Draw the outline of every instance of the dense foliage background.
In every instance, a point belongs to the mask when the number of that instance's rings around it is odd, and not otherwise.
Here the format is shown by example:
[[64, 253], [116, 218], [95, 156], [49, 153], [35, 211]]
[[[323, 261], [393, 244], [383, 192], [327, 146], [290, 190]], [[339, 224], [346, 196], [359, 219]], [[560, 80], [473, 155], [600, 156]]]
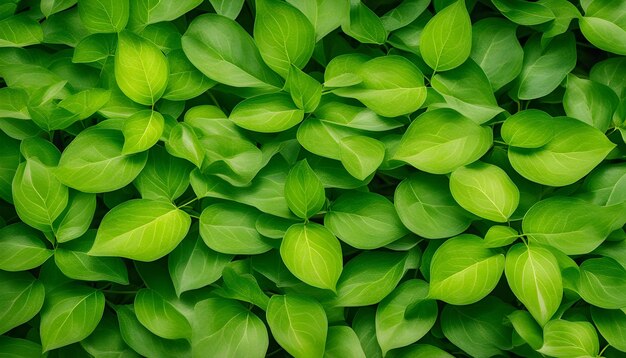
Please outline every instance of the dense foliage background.
[[146, 357], [382, 357], [518, 356], [533, 357], [623, 357], [626, 353], [626, 57], [626, 2], [619, 0], [363, 0], [4, 0], [0, 8], [0, 356]]

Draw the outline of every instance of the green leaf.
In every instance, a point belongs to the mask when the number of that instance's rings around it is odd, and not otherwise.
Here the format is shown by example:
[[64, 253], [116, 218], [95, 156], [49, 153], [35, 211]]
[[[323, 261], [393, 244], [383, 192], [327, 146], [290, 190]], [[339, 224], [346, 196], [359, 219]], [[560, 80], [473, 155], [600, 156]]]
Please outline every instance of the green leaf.
[[516, 230], [508, 226], [499, 225], [495, 225], [490, 227], [485, 235], [483, 242], [485, 247], [492, 248], [507, 246], [511, 244], [517, 240], [520, 236]]
[[134, 0], [129, 2], [131, 5], [130, 10], [129, 27], [134, 30], [144, 29], [147, 25], [165, 21], [171, 21], [185, 14], [195, 8], [202, 3], [202, 0], [179, 0], [175, 1], [169, 0]]
[[294, 103], [298, 108], [302, 109], [306, 113], [313, 112], [317, 107], [321, 99], [322, 91], [322, 85], [315, 79], [292, 64], [289, 69], [288, 75], [286, 81], [285, 87], [289, 92]]
[[483, 218], [497, 222], [507, 222], [510, 217], [517, 208], [520, 196], [518, 188], [509, 177], [504, 170], [497, 166], [480, 162], [476, 162], [470, 165], [456, 169], [450, 176], [450, 190], [452, 195], [459, 205], [468, 211]]
[[178, 198], [185, 192], [189, 185], [189, 176], [193, 168], [192, 164], [184, 160], [175, 157], [168, 154], [164, 148], [160, 146], [154, 146], [149, 151], [146, 165], [133, 183], [140, 193], [142, 198], [154, 200], [165, 200], [172, 201]]
[[591, 314], [595, 325], [603, 337], [607, 340], [610, 345], [623, 352], [626, 352], [626, 313], [620, 310], [607, 310], [591, 306]]
[[618, 309], [626, 306], [626, 300], [623, 293], [626, 288], [626, 269], [613, 259], [609, 257], [586, 259], [580, 266], [580, 273], [578, 283], [578, 292], [582, 299], [594, 306], [607, 309]]
[[80, 344], [87, 352], [93, 356], [102, 356], [115, 355], [125, 357], [138, 357], [138, 354], [128, 347], [121, 336], [120, 329], [117, 318], [113, 314], [107, 311], [103, 315], [102, 319], [92, 334], [80, 342]]
[[[223, 16], [211, 14], [205, 14], [197, 17], [193, 20], [182, 38], [182, 47], [189, 61], [205, 75], [211, 79], [230, 86], [239, 87], [251, 87], [274, 92], [282, 87], [281, 79], [264, 63], [252, 37], [235, 21]], [[239, 46], [230, 46], [236, 42]]]
[[537, 351], [550, 356], [570, 356], [574, 357], [591, 356], [597, 356], [599, 351], [599, 345], [597, 333], [592, 324], [588, 322], [575, 322], [559, 319], [548, 322], [544, 328], [544, 345]]
[[531, 347], [536, 350], [540, 348], [543, 344], [543, 335], [542, 328], [528, 311], [521, 310], [517, 310], [507, 316], [517, 334]]
[[15, 16], [12, 16], [0, 21], [0, 48], [7, 47], [22, 47], [41, 43], [43, 40], [43, 32], [40, 24], [35, 20], [23, 15], [19, 15]]
[[442, 95], [448, 107], [457, 111], [478, 124], [484, 123], [490, 120], [504, 110], [499, 107], [495, 97], [489, 80], [481, 68], [470, 58], [463, 64], [452, 70], [434, 75], [431, 81], [432, 88]]
[[361, 77], [358, 70], [363, 64], [370, 60], [370, 56], [358, 53], [351, 53], [336, 56], [328, 63], [324, 72], [324, 87], [345, 87], [355, 85], [361, 83], [363, 79]]
[[381, 17], [384, 26], [387, 31], [393, 31], [399, 29], [408, 25], [417, 19], [427, 8], [431, 0], [403, 0], [398, 6], [391, 10]]
[[449, 173], [462, 166], [472, 163], [485, 154], [492, 144], [493, 134], [490, 128], [480, 126], [457, 112], [449, 109], [436, 109], [422, 114], [413, 121], [404, 134], [393, 158], [397, 160], [401, 160], [425, 172], [436, 174], [444, 174]]
[[20, 163], [21, 156], [20, 155], [20, 142], [9, 137], [2, 131], [0, 131], [0, 198], [9, 203], [13, 203], [12, 194], [12, 182], [16, 171]]
[[364, 136], [349, 136], [341, 139], [339, 143], [340, 149], [340, 158], [343, 165], [352, 176], [359, 180], [364, 180], [376, 171], [383, 161], [385, 154], [385, 147], [383, 143], [375, 139]]
[[435, 301], [427, 299], [428, 293], [428, 284], [424, 281], [414, 279], [405, 282], [400, 285], [388, 296], [379, 304], [376, 314], [376, 331], [377, 339], [383, 351], [383, 355], [392, 349], [403, 347], [416, 342], [429, 332], [435, 323], [437, 316], [437, 305]]
[[393, 350], [387, 353], [386, 357], [393, 358], [399, 358], [407, 356], [418, 358], [453, 358], [454, 356], [439, 348], [435, 346], [427, 344], [415, 344], [402, 348]]
[[321, 0], [288, 0], [288, 2], [301, 11], [309, 20], [315, 30], [316, 38], [316, 42], [319, 41], [333, 30], [340, 26], [348, 17], [349, 6], [347, 1]]
[[554, 128], [554, 136], [548, 143], [541, 147], [532, 149], [509, 147], [508, 156], [511, 164], [516, 171], [527, 179], [541, 184], [553, 186], [562, 186], [571, 184], [581, 179], [600, 163], [615, 146], [602, 132], [578, 120], [567, 117], [557, 117], [551, 120]]
[[322, 209], [326, 203], [326, 199], [323, 185], [316, 174], [311, 168], [306, 159], [299, 162], [291, 168], [287, 177], [285, 184], [285, 198], [290, 209], [297, 216], [303, 219], [307, 219], [314, 215]]
[[119, 34], [117, 50], [115, 57], [115, 77], [117, 84], [122, 92], [128, 97], [139, 104], [148, 105], [154, 105], [158, 99], [162, 96], [166, 88], [169, 72], [167, 60], [163, 54], [156, 45], [149, 41], [128, 31], [124, 31]]
[[[0, 334], [3, 334], [18, 326], [31, 320], [40, 310], [44, 302], [44, 297], [45, 293], [43, 284], [34, 277], [28, 272], [18, 272], [14, 273], [10, 272], [0, 271], [0, 282], [3, 288], [0, 297]], [[5, 352], [3, 346], [1, 351]]]
[[529, 38], [524, 47], [524, 58], [522, 70], [514, 83], [514, 87], [510, 93], [515, 97], [522, 100], [529, 100], [543, 97], [555, 90], [567, 75], [574, 67], [576, 63], [577, 56], [574, 36], [571, 32], [553, 38], [547, 46], [542, 47], [540, 37], [536, 35]]
[[69, 195], [68, 204], [62, 214], [58, 217], [53, 226], [55, 236], [58, 242], [65, 242], [76, 239], [85, 233], [89, 227], [95, 214], [96, 206], [96, 199], [95, 195], [70, 190]]
[[257, 218], [261, 213], [257, 210], [248, 206], [233, 202], [229, 202], [211, 205], [205, 208], [200, 217], [200, 234], [208, 247], [220, 253], [237, 255], [238, 254], [259, 254], [267, 251], [272, 248], [257, 231], [255, 226]]
[[553, 20], [555, 16], [551, 9], [540, 2], [531, 2], [519, 0], [492, 0], [493, 3], [502, 14], [510, 20], [518, 24], [527, 26], [538, 25]]
[[53, 14], [60, 12], [69, 8], [76, 4], [78, 0], [42, 0], [40, 4], [40, 8], [42, 13], [47, 17]]
[[290, 227], [285, 234], [280, 247], [280, 252], [283, 262], [294, 275], [304, 282], [315, 287], [335, 291], [336, 285], [343, 268], [343, 262], [341, 246], [336, 237], [324, 226], [312, 222], [305, 224], [295, 224]]
[[92, 230], [79, 239], [67, 244], [59, 245], [55, 251], [54, 256], [55, 262], [58, 268], [68, 277], [76, 280], [93, 281], [109, 281], [125, 285], [129, 284], [127, 268], [121, 258], [115, 257], [96, 257], [86, 254], [92, 246], [96, 235], [96, 231]]
[[501, 18], [488, 18], [479, 21], [474, 24], [472, 28], [472, 47], [470, 56], [482, 69], [495, 91], [512, 81], [518, 76], [522, 69], [524, 54], [523, 50], [516, 36], [517, 26]]
[[218, 14], [235, 20], [241, 11], [245, 1], [243, 0], [209, 0], [209, 1]]
[[216, 82], [208, 78], [193, 65], [187, 58], [182, 50], [178, 49], [172, 51], [167, 54], [167, 58], [169, 66], [169, 75], [166, 88], [162, 98], [175, 101], [188, 100], [194, 98], [204, 93], [210, 88], [214, 86]]
[[65, 109], [70, 112], [76, 114], [80, 120], [85, 119], [91, 116], [102, 107], [107, 104], [110, 99], [111, 91], [97, 88], [92, 88], [74, 94], [67, 97], [58, 103], [58, 107]]
[[624, 89], [626, 86], [626, 80], [619, 74], [626, 70], [626, 60], [622, 57], [613, 57], [595, 64], [591, 69], [589, 75], [589, 79], [593, 81], [610, 87], [618, 96], [623, 97]]
[[87, 337], [94, 331], [103, 314], [105, 303], [105, 297], [101, 291], [89, 287], [74, 285], [65, 285], [54, 290], [47, 295], [41, 314], [40, 333], [42, 345], [44, 352], [78, 342]]
[[328, 329], [326, 344], [324, 355], [325, 358], [343, 358], [347, 357], [360, 358], [364, 358], [366, 357], [358, 337], [352, 328], [348, 326], [330, 326]]
[[29, 95], [25, 90], [17, 88], [5, 87], [0, 90], [0, 98], [2, 101], [0, 104], [0, 117], [7, 117], [19, 119], [29, 119], [30, 115], [28, 111], [28, 107]]
[[337, 286], [337, 296], [334, 302], [334, 306], [353, 307], [372, 305], [378, 303], [391, 293], [400, 281], [405, 272], [405, 264], [408, 257], [406, 253], [396, 252], [374, 251], [364, 251], [350, 260], [345, 266]]
[[129, 0], [78, 0], [78, 8], [80, 17], [85, 27], [92, 33], [111, 33], [120, 32], [125, 28], [129, 18]]
[[324, 218], [324, 225], [343, 241], [353, 247], [366, 250], [379, 248], [399, 239], [407, 234], [408, 230], [404, 227], [398, 216], [392, 203], [380, 194], [351, 191], [342, 195], [333, 203]]
[[438, 299], [453, 305], [468, 305], [479, 301], [489, 294], [495, 287], [501, 277], [505, 264], [504, 255], [483, 246], [482, 241], [479, 237], [469, 234], [464, 234], [451, 239], [447, 240], [438, 248], [433, 257], [430, 266], [430, 285], [429, 298]]
[[125, 155], [133, 154], [147, 150], [157, 142], [163, 133], [164, 125], [164, 117], [158, 112], [150, 110], [144, 110], [136, 113], [125, 119], [122, 131], [124, 138], [124, 146], [122, 152]]
[[355, 98], [381, 116], [394, 117], [409, 114], [420, 108], [426, 99], [426, 89], [422, 72], [412, 62], [401, 56], [391, 55], [372, 59], [359, 66], [356, 71], [362, 82], [350, 87], [334, 89], [333, 93], [342, 97]]
[[595, 169], [586, 177], [582, 186], [580, 192], [577, 196], [590, 202], [597, 205], [606, 206], [622, 203], [626, 201], [626, 170], [626, 164], [609, 164], [608, 163], [599, 166]]
[[490, 296], [470, 306], [465, 307], [450, 305], [446, 305], [441, 314], [441, 328], [445, 337], [469, 355], [475, 357], [489, 357], [504, 354], [502, 350], [510, 350], [512, 346], [512, 329], [504, 324], [504, 317], [513, 312], [514, 308], [495, 297]]
[[170, 131], [169, 137], [165, 144], [165, 147], [168, 153], [176, 157], [186, 159], [200, 168], [205, 158], [205, 151], [204, 151], [197, 135], [191, 126], [186, 123], [177, 123]]
[[470, 55], [472, 40], [472, 28], [468, 12], [465, 6], [465, 0], [458, 0], [440, 11], [428, 22], [421, 35], [420, 46], [420, 52], [424, 60], [430, 67], [436, 71], [446, 71], [457, 67], [463, 63]]
[[584, 16], [580, 20], [580, 27], [581, 31], [587, 40], [600, 49], [620, 55], [626, 55], [626, 24], [618, 24], [599, 17]]
[[[112, 191], [122, 188], [130, 183], [141, 171], [145, 165], [147, 157], [146, 152], [128, 156], [122, 154], [124, 140], [121, 132], [115, 130], [94, 128], [80, 133], [63, 151], [59, 164], [55, 171], [56, 177], [64, 184], [74, 189], [88, 193], [99, 193]], [[99, 150], [90, 150], [95, 147]]]
[[295, 66], [300, 69], [306, 65], [312, 55], [315, 43], [315, 31], [312, 25], [303, 13], [288, 3], [277, 0], [257, 0], [256, 5], [256, 15], [254, 23], [254, 38], [264, 62], [273, 70], [284, 78], [288, 77], [291, 65]]
[[619, 99], [609, 87], [593, 81], [579, 78], [570, 73], [567, 78], [565, 94], [563, 100], [563, 105], [567, 116], [578, 119], [604, 132], [608, 129], [611, 124], [612, 117], [619, 103]]
[[7, 336], [0, 336], [0, 350], [8, 357], [14, 358], [27, 357], [40, 357], [42, 354], [42, 346], [27, 339], [15, 338]]
[[[241, 270], [241, 266], [237, 265], [247, 263], [244, 261], [234, 261], [223, 270], [223, 287], [213, 292], [222, 297], [233, 299], [250, 303], [257, 306], [263, 310], [266, 310], [269, 302], [269, 298], [261, 288], [258, 281], [251, 273], [247, 273], [247, 268]], [[236, 269], [242, 272], [235, 271]]]
[[187, 233], [191, 222], [189, 215], [171, 204], [166, 202], [143, 199], [136, 199], [127, 201], [115, 207], [105, 215], [98, 230], [94, 244], [88, 254], [96, 256], [117, 256], [142, 261], [153, 261], [169, 253], [177, 246]]
[[22, 223], [20, 222], [0, 228], [0, 270], [9, 271], [24, 271], [36, 268], [42, 265], [48, 258], [52, 256], [53, 251], [49, 250], [43, 240], [41, 233]]
[[193, 357], [219, 356], [224, 357], [265, 357], [269, 343], [268, 335], [266, 326], [259, 318], [236, 301], [217, 298], [210, 298], [195, 305], [192, 341]]
[[169, 302], [156, 291], [151, 289], [142, 289], [138, 291], [134, 301], [134, 308], [138, 321], [153, 333], [163, 338], [169, 339], [190, 338], [192, 333], [190, 324], [182, 313], [181, 313]]
[[362, 1], [359, 0], [355, 1], [350, 1], [349, 15], [348, 19], [344, 19], [341, 25], [343, 32], [361, 43], [370, 44], [376, 44], [380, 45], [384, 44], [387, 37], [387, 32], [381, 19], [369, 8], [362, 2]]
[[293, 127], [302, 121], [304, 117], [304, 111], [295, 105], [288, 94], [282, 93], [270, 94], [262, 95], [247, 99], [239, 103], [232, 111], [229, 118], [237, 125], [242, 128], [253, 131], [265, 133], [271, 133], [284, 131]]
[[15, 208], [21, 220], [33, 227], [39, 230], [46, 231], [51, 231], [54, 221], [64, 210], [68, 202], [68, 188], [59, 181], [51, 169], [37, 160], [28, 160], [19, 165], [13, 179], [12, 189]]
[[543, 326], [548, 322], [560, 306], [563, 290], [561, 274], [556, 258], [549, 250], [538, 246], [527, 246], [523, 244], [518, 244], [510, 248], [506, 256], [505, 273], [509, 286], [518, 299], [523, 303], [538, 323]]
[[540, 110], [530, 109], [518, 112], [506, 119], [501, 128], [501, 135], [505, 142], [511, 146], [521, 148], [539, 148], [549, 143], [555, 137], [555, 127], [553, 123], [553, 118], [548, 114]]
[[423, 173], [411, 175], [396, 187], [394, 199], [395, 208], [403, 224], [410, 230], [420, 236], [431, 239], [446, 238], [460, 234], [468, 228], [472, 220], [469, 214], [457, 204], [450, 192], [447, 178]]
[[322, 357], [327, 337], [328, 325], [327, 317], [321, 304], [309, 297], [290, 294], [285, 295], [275, 295], [271, 297], [267, 310], [267, 321], [273, 335], [277, 342], [290, 354], [294, 356], [313, 357]]
[[375, 319], [376, 309], [372, 307], [361, 307], [355, 314], [352, 325], [354, 330], [357, 335], [366, 356], [377, 357], [382, 357], [382, 352], [377, 341], [375, 329]]
[[354, 129], [380, 132], [402, 127], [402, 123], [392, 118], [380, 116], [370, 109], [360, 106], [356, 106], [345, 100], [336, 99], [336, 97], [328, 100], [323, 100], [314, 113], [316, 117], [322, 118], [326, 122], [331, 122], [338, 125]]

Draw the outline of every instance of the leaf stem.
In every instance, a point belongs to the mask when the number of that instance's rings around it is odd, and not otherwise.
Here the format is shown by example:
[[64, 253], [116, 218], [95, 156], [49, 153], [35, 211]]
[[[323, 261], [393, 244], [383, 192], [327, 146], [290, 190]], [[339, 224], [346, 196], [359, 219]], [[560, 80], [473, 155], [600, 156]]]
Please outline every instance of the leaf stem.
[[183, 204], [178, 206], [179, 209], [183, 207], [187, 206], [196, 201], [200, 198], [197, 197], [194, 197], [194, 198], [188, 201]]

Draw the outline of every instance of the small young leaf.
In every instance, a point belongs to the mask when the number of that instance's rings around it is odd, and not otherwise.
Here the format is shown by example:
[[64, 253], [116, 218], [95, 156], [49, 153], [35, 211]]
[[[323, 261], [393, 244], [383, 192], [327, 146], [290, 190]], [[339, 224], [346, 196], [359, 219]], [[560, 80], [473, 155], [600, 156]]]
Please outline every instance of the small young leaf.
[[111, 33], [120, 32], [125, 28], [129, 18], [129, 0], [78, 0], [78, 8], [81, 20], [85, 27], [92, 33]]
[[170, 339], [191, 338], [191, 327], [185, 316], [181, 313], [169, 302], [156, 291], [151, 289], [143, 289], [136, 293], [134, 303], [134, 309], [138, 320], [153, 333], [163, 338]]
[[47, 248], [42, 236], [41, 232], [37, 231], [23, 223], [20, 222], [0, 228], [0, 270], [9, 271], [24, 271], [36, 268], [42, 265], [47, 259], [53, 255], [53, 251]]
[[349, 20], [345, 19], [342, 23], [342, 30], [348, 35], [352, 37], [361, 43], [382, 45], [385, 41], [387, 37], [387, 32], [381, 19], [369, 8], [360, 0], [355, 1], [350, 1]]
[[319, 179], [316, 174], [311, 168], [306, 160], [302, 160], [292, 167], [290, 170], [285, 183], [285, 198], [291, 211], [299, 217], [303, 219], [307, 219], [314, 215], [322, 209], [326, 201], [323, 184]]
[[150, 110], [144, 110], [136, 113], [125, 120], [122, 130], [125, 139], [122, 153], [126, 155], [137, 153], [147, 150], [157, 142], [163, 133], [164, 125], [164, 117], [158, 112]]
[[0, 294], [0, 334], [4, 334], [14, 328], [32, 319], [40, 310], [44, 302], [44, 286], [28, 272], [19, 272], [14, 273], [10, 272], [0, 271], [0, 282], [3, 288], [2, 296]]
[[383, 161], [385, 154], [385, 147], [383, 143], [370, 137], [362, 136], [349, 136], [341, 139], [339, 143], [340, 147], [340, 158], [343, 165], [352, 176], [359, 180], [364, 180], [376, 171]]
[[593, 325], [588, 322], [575, 322], [559, 319], [548, 322], [544, 328], [544, 345], [537, 351], [550, 356], [597, 356], [599, 351], [599, 343], [597, 333]]
[[304, 111], [295, 106], [290, 96], [284, 93], [262, 95], [244, 100], [237, 105], [231, 113], [230, 119], [240, 127], [248, 130], [265, 133], [281, 132], [293, 127], [302, 121], [304, 117]]
[[318, 81], [301, 70], [292, 64], [290, 66], [288, 75], [286, 81], [285, 87], [289, 92], [294, 103], [298, 108], [302, 109], [306, 113], [312, 113], [317, 107], [321, 99], [322, 87]]
[[608, 309], [618, 309], [626, 306], [626, 299], [622, 293], [626, 290], [626, 269], [613, 259], [608, 257], [604, 257], [585, 260], [580, 266], [580, 273], [578, 283], [578, 292], [583, 300], [597, 307]]

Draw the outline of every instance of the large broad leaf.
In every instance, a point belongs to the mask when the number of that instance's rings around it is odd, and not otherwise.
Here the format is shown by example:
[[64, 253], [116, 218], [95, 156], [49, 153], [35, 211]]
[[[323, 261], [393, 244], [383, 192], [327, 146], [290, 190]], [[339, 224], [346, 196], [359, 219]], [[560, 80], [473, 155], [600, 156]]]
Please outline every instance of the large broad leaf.
[[380, 194], [370, 193], [347, 192], [337, 199], [331, 206], [329, 211], [324, 218], [324, 224], [343, 241], [354, 247], [362, 249], [372, 249], [384, 246], [402, 237], [408, 233], [399, 218], [392, 203]]
[[541, 24], [553, 20], [555, 16], [551, 9], [540, 2], [531, 2], [520, 0], [492, 0], [493, 3], [500, 12], [510, 20], [518, 24], [528, 26]]
[[3, 288], [0, 297], [0, 334], [3, 334], [16, 327], [28, 321], [36, 315], [42, 307], [45, 293], [43, 284], [30, 274], [26, 272], [14, 273], [0, 271], [0, 282]]
[[482, 69], [489, 80], [494, 90], [498, 90], [508, 83], [514, 80], [519, 74], [522, 68], [524, 53], [522, 48], [516, 36], [516, 26], [503, 19], [497, 18], [488, 18], [479, 21], [474, 24], [472, 30], [472, 48], [470, 56]]
[[349, 2], [349, 15], [348, 19], [343, 19], [341, 26], [343, 31], [349, 36], [362, 43], [383, 45], [387, 37], [387, 32], [382, 21], [375, 12], [360, 0], [359, 0]]
[[312, 286], [334, 291], [343, 268], [343, 260], [340, 242], [326, 227], [315, 223], [294, 224], [286, 231], [280, 247], [280, 252], [283, 262], [294, 275], [304, 282]]
[[336, 89], [332, 92], [337, 95], [356, 99], [381, 116], [392, 117], [409, 114], [419, 109], [426, 99], [426, 89], [422, 72], [412, 63], [404, 57], [392, 55], [392, 56], [379, 57], [368, 61], [359, 66], [356, 70], [357, 75], [363, 80], [354, 86]]
[[78, 10], [82, 22], [87, 29], [92, 33], [113, 33], [122, 31], [125, 28], [129, 18], [129, 0], [79, 0]]
[[353, 329], [348, 326], [330, 326], [328, 331], [324, 356], [330, 358], [338, 358], [347, 357], [362, 358], [366, 357], [358, 337]]
[[280, 78], [264, 63], [253, 39], [238, 23], [226, 17], [212, 14], [205, 14], [197, 17], [193, 20], [182, 38], [182, 47], [187, 57], [192, 64], [208, 77], [220, 83], [236, 87], [252, 87], [275, 92], [282, 86]]
[[236, 124], [245, 129], [259, 132], [268, 133], [281, 132], [293, 127], [302, 121], [304, 117], [304, 111], [296, 106], [289, 95], [281, 93], [256, 96], [245, 100], [239, 103], [233, 110], [229, 118]]
[[320, 41], [324, 37], [333, 30], [340, 26], [344, 22], [348, 16], [348, 3], [344, 1], [326, 0], [288, 0], [288, 2], [300, 10], [308, 19], [315, 29], [316, 41]]
[[472, 40], [472, 28], [468, 12], [465, 6], [465, 0], [458, 0], [439, 12], [428, 22], [421, 35], [420, 44], [420, 52], [424, 60], [430, 67], [436, 71], [444, 71], [452, 69], [462, 64], [470, 55]]
[[623, 57], [613, 57], [597, 63], [591, 68], [589, 75], [589, 79], [595, 82], [603, 84], [611, 88], [619, 96], [623, 98], [624, 88], [626, 88], [626, 79], [622, 76], [620, 74], [626, 71], [626, 59]]
[[539, 148], [545, 145], [551, 141], [555, 135], [555, 131], [553, 119], [548, 113], [535, 109], [530, 109], [517, 112], [505, 120], [501, 128], [501, 135], [505, 142], [511, 146], [521, 148]]
[[505, 261], [504, 255], [483, 246], [482, 239], [476, 236], [468, 234], [464, 234], [448, 240], [436, 250], [430, 265], [430, 285], [429, 298], [436, 299], [455, 305], [465, 305], [477, 302], [485, 297], [494, 289], [500, 278], [504, 269]]
[[589, 259], [583, 262], [580, 267], [580, 274], [578, 282], [578, 292], [582, 299], [594, 306], [607, 309], [618, 309], [626, 307], [626, 299], [623, 294], [626, 289], [626, 269], [613, 259], [608, 257]]
[[619, 103], [619, 99], [609, 87], [593, 81], [579, 78], [573, 74], [569, 74], [567, 78], [566, 89], [563, 100], [563, 104], [566, 114], [570, 117], [578, 119], [604, 132], [608, 129], [611, 123], [612, 117]]
[[159, 112], [148, 110], [138, 112], [124, 120], [122, 131], [124, 135], [124, 145], [122, 153], [127, 155], [145, 151], [152, 147], [159, 139], [163, 133], [164, 125], [164, 118]]
[[345, 266], [337, 286], [337, 296], [334, 302], [335, 306], [350, 307], [365, 306], [378, 303], [394, 290], [405, 272], [405, 265], [408, 254], [399, 252], [365, 251], [360, 254], [349, 261]]
[[267, 310], [267, 321], [273, 335], [277, 342], [289, 353], [294, 356], [301, 356], [322, 357], [327, 337], [328, 323], [326, 314], [321, 304], [309, 297], [297, 295], [288, 294], [286, 295], [274, 295], [270, 300]]
[[508, 156], [512, 166], [520, 174], [530, 180], [541, 184], [553, 186], [562, 186], [572, 184], [587, 175], [594, 167], [598, 165], [615, 146], [602, 132], [578, 120], [567, 117], [557, 117], [552, 120], [554, 135], [545, 145], [538, 148], [525, 148], [509, 147]]
[[459, 205], [468, 211], [483, 218], [493, 221], [500, 222], [506, 222], [517, 208], [519, 201], [519, 190], [503, 169], [495, 165], [477, 162], [470, 165], [456, 169], [450, 176], [450, 190], [452, 195]]
[[540, 36], [536, 35], [529, 38], [524, 47], [524, 59], [522, 71], [515, 82], [515, 86], [511, 91], [512, 96], [522, 100], [529, 100], [539, 98], [547, 95], [557, 88], [566, 76], [575, 66], [577, 56], [574, 36], [571, 32], [552, 38], [548, 46], [542, 47]]
[[[557, 196], [540, 201], [529, 209], [524, 218], [522, 225], [525, 235], [540, 244], [554, 247], [569, 255], [589, 253], [601, 244], [611, 232], [621, 227], [626, 221], [623, 210], [620, 206], [602, 207], [592, 204], [577, 198]], [[554, 216], [558, 214], [559, 220], [554, 220]]]
[[470, 215], [456, 203], [450, 192], [447, 178], [423, 173], [410, 176], [401, 182], [396, 189], [394, 199], [395, 208], [403, 224], [411, 231], [423, 237], [431, 239], [446, 238], [460, 234], [468, 228], [472, 220]]
[[35, 20], [24, 15], [19, 16], [12, 16], [0, 21], [0, 48], [5, 47], [22, 47], [35, 44], [40, 44], [43, 40], [43, 32], [40, 24]]
[[492, 144], [493, 134], [490, 128], [482, 127], [455, 111], [448, 109], [438, 109], [424, 113], [414, 120], [404, 134], [401, 142], [395, 152], [394, 159], [401, 160], [425, 172], [436, 174], [445, 174], [451, 172], [457, 168], [475, 161], [485, 154]]
[[9, 271], [26, 271], [41, 266], [54, 252], [48, 249], [40, 232], [20, 222], [0, 228], [0, 270]]
[[163, 54], [157, 46], [151, 42], [130, 32], [126, 31], [119, 34], [117, 51], [115, 57], [115, 76], [117, 84], [124, 94], [135, 102], [145, 105], [153, 105], [163, 94], [166, 88], [169, 73], [167, 60]]
[[572, 357], [597, 356], [599, 352], [599, 343], [597, 333], [593, 325], [588, 322], [575, 322], [559, 319], [548, 322], [544, 328], [544, 341], [543, 345], [538, 351], [549, 356], [562, 357], [567, 356]]
[[291, 168], [287, 177], [285, 184], [285, 198], [289, 206], [290, 210], [300, 218], [307, 219], [314, 215], [322, 209], [326, 202], [325, 192], [322, 183], [305, 159], [299, 162]]
[[626, 10], [626, 4], [620, 1], [615, 0], [605, 1], [580, 1], [585, 12], [585, 16], [581, 18], [580, 23], [581, 32], [592, 44], [601, 49], [610, 52], [621, 55], [626, 55], [626, 20], [623, 15]]
[[269, 343], [268, 333], [265, 325], [258, 317], [236, 301], [217, 298], [211, 298], [200, 302], [194, 307], [194, 317], [192, 341], [192, 357], [216, 356], [223, 357], [265, 357]]
[[93, 247], [88, 254], [98, 256], [119, 256], [141, 261], [153, 261], [169, 253], [177, 246], [187, 233], [191, 223], [189, 215], [171, 204], [166, 202], [143, 199], [137, 199], [124, 202], [107, 213], [101, 223]]
[[506, 256], [505, 273], [509, 286], [518, 299], [523, 303], [535, 319], [541, 326], [545, 325], [559, 308], [563, 293], [563, 287], [561, 275], [557, 260], [550, 250], [535, 245], [529, 246], [518, 244], [510, 248]]
[[405, 282], [400, 285], [388, 296], [379, 304], [376, 314], [376, 336], [384, 354], [392, 349], [403, 347], [416, 342], [426, 334], [434, 326], [437, 316], [437, 305], [435, 301], [427, 299], [428, 293], [428, 284], [423, 281], [414, 279]]
[[305, 15], [296, 8], [289, 4], [278, 0], [258, 0], [256, 4], [256, 15], [254, 25], [254, 38], [263, 59], [271, 68], [285, 78], [288, 76], [292, 64], [299, 68], [304, 67], [311, 57], [315, 44], [315, 30]]
[[140, 289], [135, 297], [134, 304], [134, 309], [138, 320], [148, 329], [153, 333], [163, 338], [170, 339], [190, 339], [192, 333], [190, 324], [183, 314], [159, 293], [152, 289]]
[[141, 171], [145, 165], [147, 157], [146, 152], [128, 156], [122, 154], [124, 140], [122, 135], [119, 131], [108, 129], [90, 129], [79, 134], [64, 150], [55, 173], [61, 182], [70, 187], [86, 193], [101, 193], [119, 189], [129, 184]]
[[601, 334], [608, 342], [612, 346], [621, 351], [626, 353], [626, 313], [620, 310], [606, 310], [591, 306], [591, 312], [594, 323]]
[[241, 11], [243, 7], [245, 0], [210, 0], [209, 1], [218, 14], [224, 16], [228, 17], [235, 20]]
[[375, 139], [365, 136], [349, 136], [343, 138], [340, 142], [340, 159], [345, 169], [354, 177], [359, 180], [364, 180], [374, 173], [379, 168], [383, 161], [385, 156], [385, 147], [383, 143]]
[[586, 177], [580, 190], [577, 196], [597, 205], [605, 206], [617, 204], [620, 204], [626, 201], [626, 163], [615, 164], [611, 163], [607, 163], [599, 166], [595, 169]]
[[58, 288], [47, 295], [41, 314], [40, 333], [42, 345], [44, 352], [78, 342], [90, 335], [95, 329], [103, 314], [105, 303], [105, 298], [102, 292], [93, 288], [82, 286], [73, 286], [69, 284]]

